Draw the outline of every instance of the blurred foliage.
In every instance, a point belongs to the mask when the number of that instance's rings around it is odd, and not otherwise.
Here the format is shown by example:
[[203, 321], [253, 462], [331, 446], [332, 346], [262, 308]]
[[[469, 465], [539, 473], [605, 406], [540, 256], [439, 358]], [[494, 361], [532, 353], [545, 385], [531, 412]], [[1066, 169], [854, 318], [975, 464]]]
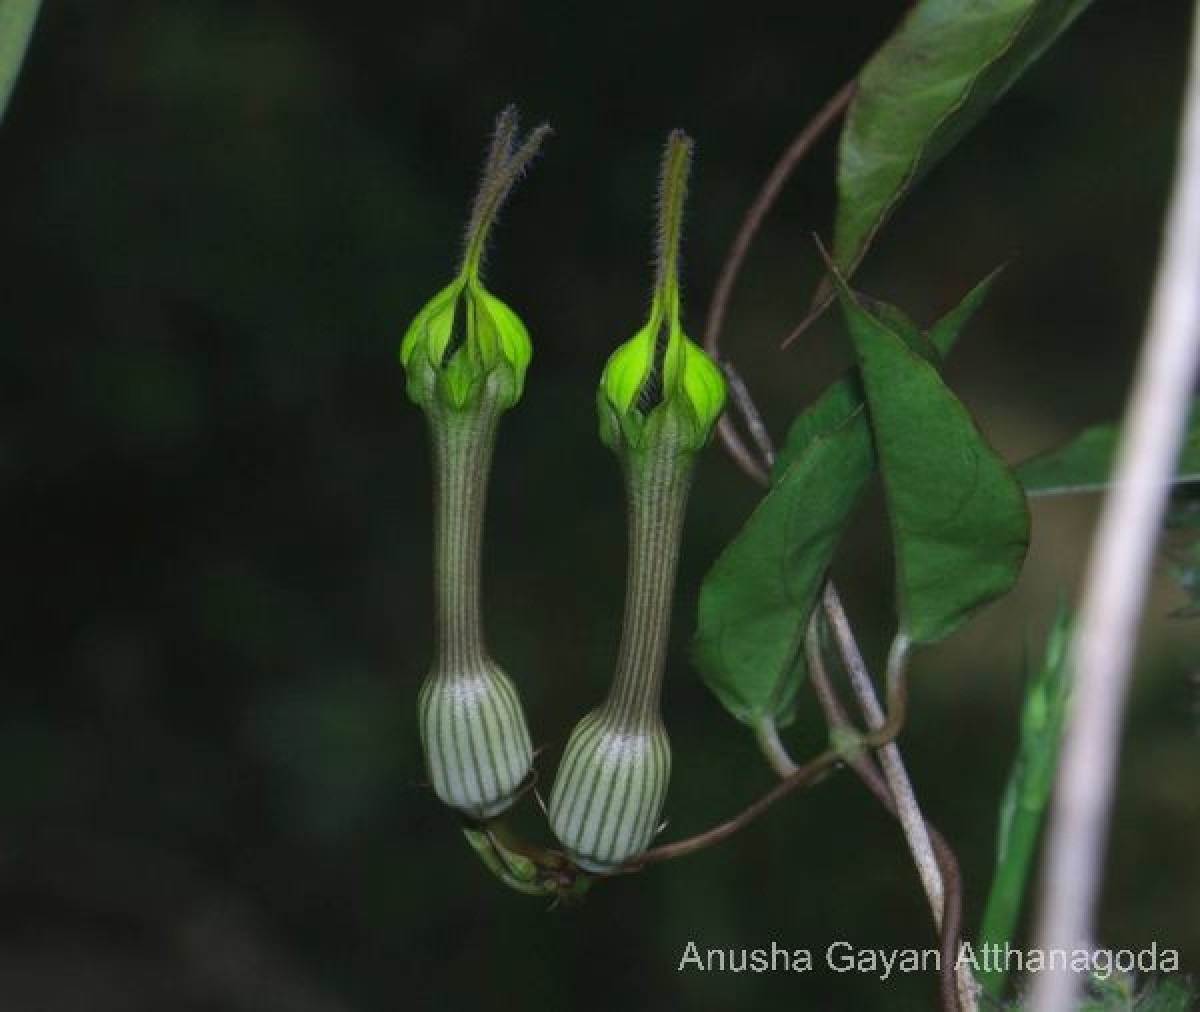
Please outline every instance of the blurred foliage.
[[[498, 446], [487, 547], [488, 623], [495, 654], [520, 683], [550, 768], [567, 729], [603, 692], [618, 631], [625, 529], [618, 471], [595, 437], [593, 387], [611, 346], [641, 318], [653, 199], [646, 186], [664, 129], [686, 126], [699, 144], [685, 267], [692, 330], [741, 212], [790, 136], [894, 26], [901, 5], [741, 6], [734, 17], [673, 2], [579, 10], [545, 2], [505, 5], [273, 3], [62, 0], [45, 6], [0, 135], [0, 543], [6, 606], [0, 614], [0, 827], [0, 1008], [91, 1009], [228, 1009], [305, 1008], [299, 994], [350, 1009], [497, 1007], [768, 1007], [925, 1009], [937, 990], [933, 976], [677, 974], [683, 945], [927, 945], [933, 940], [920, 889], [891, 820], [844, 775], [785, 805], [724, 848], [598, 888], [579, 909], [554, 913], [493, 883], [421, 780], [413, 700], [430, 644], [428, 463], [422, 419], [406, 402], [395, 357], [402, 326], [454, 263], [477, 167], [478, 136], [508, 100], [558, 131], [500, 225], [488, 271], [529, 324], [536, 349], [526, 396]], [[1118, 412], [1142, 319], [1171, 162], [1189, 4], [1096, 5], [899, 210], [858, 281], [932, 318], [1000, 258], [1012, 261], [947, 373], [1007, 459], [1020, 459]], [[902, 741], [926, 809], [960, 850], [969, 923], [978, 916], [992, 860], [995, 811], [1018, 727], [1021, 631], [1076, 582], [1094, 502], [1075, 500], [1036, 507], [1031, 558], [1018, 593], [961, 636], [915, 659], [913, 713]], [[1179, 644], [1190, 623], [1151, 623], [1135, 688], [1101, 931], [1105, 945], [1173, 944], [1193, 971], [1200, 955], [1196, 732]], [[832, 221], [834, 144], [828, 140], [796, 177], [750, 258], [732, 306], [725, 342], [776, 431], [846, 367], [850, 349], [828, 318], [783, 356], [775, 343], [802, 315], [820, 272], [807, 233]], [[687, 668], [698, 579], [748, 514], [756, 492], [715, 449], [703, 460], [689, 517], [666, 707], [677, 762], [668, 832], [686, 834], [727, 816], [772, 781], [750, 742]], [[857, 520], [838, 575], [877, 664], [889, 623], [891, 576], [877, 493]], [[824, 740], [815, 705], [802, 693], [791, 745], [801, 755]], [[1156, 615], [1178, 605], [1177, 590], [1159, 591]]]
[[[1016, 470], [1029, 496], [1051, 495], [1103, 490], [1108, 486], [1115, 460], [1120, 432], [1119, 424], [1092, 426], [1080, 433], [1066, 444], [1021, 463]], [[1176, 480], [1182, 483], [1193, 483], [1200, 479], [1200, 401], [1194, 401], [1191, 407], [1175, 466]]]
[[[1079, 1012], [1188, 1012], [1195, 1007], [1196, 993], [1187, 980], [1175, 978], [1151, 978], [1141, 983], [1119, 973], [1108, 977], [1092, 977]], [[1018, 1012], [1028, 1006], [1022, 1001], [1011, 1003], [1012, 1012]]]
[[[1046, 808], [1051, 795], [1071, 689], [1070, 670], [1066, 663], [1072, 616], [1061, 604], [1049, 631], [1041, 658], [1029, 670], [1021, 714], [1019, 746], [1000, 803], [995, 867], [986, 900], [979, 936], [979, 948], [1011, 946], [1016, 923], [1028, 890], [1031, 867]], [[1001, 998], [1007, 976], [1005, 966], [986, 965], [977, 976], [986, 995]]]
[[1200, 615], [1200, 483], [1193, 483], [1175, 492], [1166, 523], [1185, 542], [1171, 554], [1170, 573], [1188, 599], [1176, 612], [1178, 616], [1190, 618]]

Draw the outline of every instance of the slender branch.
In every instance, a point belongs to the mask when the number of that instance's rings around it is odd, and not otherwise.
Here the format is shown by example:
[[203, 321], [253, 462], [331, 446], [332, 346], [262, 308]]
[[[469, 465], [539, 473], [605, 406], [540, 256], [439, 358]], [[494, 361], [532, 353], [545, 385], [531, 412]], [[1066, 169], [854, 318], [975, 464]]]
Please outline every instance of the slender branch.
[[[773, 768], [783, 778], [782, 782], [731, 819], [699, 834], [649, 851], [629, 863], [629, 870], [686, 855], [722, 842], [747, 825], [779, 800], [796, 789], [814, 784], [829, 770], [844, 763], [850, 763], [865, 755], [864, 747], [879, 747], [891, 741], [902, 725], [905, 709], [904, 675], [907, 653], [907, 641], [899, 637], [888, 666], [889, 714], [866, 734], [854, 733], [847, 723], [834, 730], [834, 745], [803, 766], [797, 766], [786, 751], [773, 720], [765, 717], [756, 728], [757, 740]], [[821, 662], [814, 621], [810, 623], [806, 641], [810, 668], [819, 666]], [[941, 926], [941, 907], [935, 909], [935, 921]]]
[[778, 726], [774, 720], [768, 717], [762, 719], [755, 728], [756, 741], [772, 769], [782, 778], [786, 778], [795, 773], [798, 768], [779, 736]]
[[721, 366], [727, 380], [727, 388], [730, 398], [753, 437], [758, 456], [744, 443], [728, 413], [722, 415], [717, 424], [717, 434], [723, 446], [743, 472], [755, 482], [765, 487], [770, 485], [769, 473], [774, 461], [774, 451], [769, 434], [746, 386], [740, 375], [729, 362], [722, 362]]
[[804, 127], [780, 157], [745, 214], [717, 279], [706, 320], [704, 345], [711, 357], [718, 358], [719, 338], [734, 285], [744, 260], [766, 216], [774, 205], [784, 186], [800, 163], [829, 127], [834, 124], [849, 104], [855, 92], [855, 81], [843, 85]]
[[751, 480], [763, 487], [770, 485], [769, 470], [761, 465], [755, 455], [743, 441], [728, 414], [723, 414], [717, 424], [716, 431], [718, 439], [734, 462]]
[[[954, 853], [943, 837], [935, 844], [935, 832], [923, 817], [899, 749], [893, 742], [877, 750], [884, 777], [895, 803], [896, 815], [902, 827], [936, 921], [946, 932], [946, 921], [952, 916], [961, 920], [961, 886], [956, 860], [948, 873]], [[830, 581], [823, 592], [822, 607], [833, 632], [846, 673], [864, 716], [869, 725], [877, 727], [885, 723], [885, 717], [876, 696], [872, 680], [835, 587]], [[958, 999], [964, 1012], [973, 1012], [977, 1007], [975, 982], [968, 966], [958, 967], [954, 957], [957, 979]], [[889, 668], [893, 668], [897, 660], [895, 649], [889, 660]]]
[[721, 367], [727, 382], [727, 388], [732, 399], [736, 402], [745, 424], [761, 459], [768, 468], [773, 467], [775, 454], [773, 444], [768, 430], [755, 404], [743, 379], [731, 361], [723, 361]]
[[[942, 1002], [945, 1009], [955, 1012], [960, 1008], [959, 983], [956, 970], [961, 924], [961, 879], [957, 859], [947, 840], [928, 822], [926, 826], [946, 889], [946, 903], [944, 909], [932, 909], [935, 924], [940, 930], [940, 969]], [[819, 620], [814, 615], [806, 642], [809, 677], [832, 733], [836, 736], [849, 737], [856, 733], [831, 683], [820, 648], [819, 635]], [[848, 763], [879, 802], [894, 817], [900, 817], [891, 791], [868, 753], [861, 752], [847, 758]]]
[[[956, 857], [944, 838], [924, 822], [899, 751], [891, 742], [878, 749], [886, 781], [877, 773], [867, 753], [843, 756], [887, 809], [899, 818], [929, 899], [934, 918], [943, 933], [943, 966], [956, 966], [961, 919], [961, 885]], [[704, 345], [711, 357], [720, 362], [719, 340], [734, 282], [757, 232], [788, 178], [822, 133], [841, 115], [852, 99], [856, 88], [852, 81], [843, 87], [799, 134], [780, 159], [747, 212], [718, 277], [706, 321]], [[723, 416], [717, 427], [718, 438], [734, 462], [756, 483], [767, 486], [774, 455], [769, 436], [747, 388], [731, 365], [723, 361], [732, 399], [754, 440], [757, 456], [740, 436], [730, 416]], [[845, 663], [865, 715], [877, 731], [885, 720], [853, 634], [832, 584], [826, 586], [824, 609], [836, 633]], [[759, 744], [773, 767], [781, 774], [804, 772], [789, 758], [772, 721], [757, 729]], [[964, 1012], [975, 1012], [974, 983], [968, 972], [958, 980], [958, 999]], [[831, 689], [823, 700], [832, 727], [845, 729], [849, 724]], [[889, 679], [889, 705], [897, 698], [903, 704], [903, 663], [889, 667], [897, 676]], [[943, 998], [949, 1010], [957, 1007], [943, 980]], [[900, 649], [891, 659], [903, 661], [905, 651]]]
[[[766, 216], [774, 205], [787, 181], [815, 144], [843, 113], [855, 94], [855, 81], [844, 85], [817, 113], [794, 139], [778, 160], [745, 214], [727, 254], [716, 282], [707, 314], [703, 341], [705, 349], [715, 361], [720, 361], [719, 339], [734, 286], [746, 256]], [[759, 465], [730, 420], [723, 416], [717, 428], [718, 437], [736, 463], [754, 480], [765, 485], [768, 481], [767, 470]]]
[[[1106, 498], [1094, 541], [1070, 655], [1075, 681], [1049, 826], [1037, 939], [1042, 950], [1089, 947], [1103, 864], [1122, 726], [1138, 623], [1144, 604], [1152, 559], [1166, 506], [1168, 481], [1179, 450], [1200, 355], [1200, 6], [1195, 13], [1179, 155], [1145, 339], [1129, 399], [1116, 462], [1114, 487]], [[1051, 971], [1035, 980], [1031, 1007], [1042, 1012], [1064, 1012], [1075, 1007], [1081, 981], [1074, 973]]]
[[843, 761], [836, 749], [828, 749], [801, 766], [793, 766], [792, 771], [769, 791], [732, 818], [708, 830], [688, 838], [648, 850], [626, 866], [626, 871], [635, 871], [646, 865], [682, 857], [722, 842], [756, 819], [777, 802], [798, 789], [814, 785]]
[[[879, 759], [889, 786], [897, 804], [898, 812], [931, 908], [940, 911], [944, 903], [943, 886], [917, 801], [897, 746], [890, 744], [879, 749]], [[883, 726], [886, 718], [875, 694], [874, 685], [835, 587], [829, 582], [823, 592], [822, 605], [850, 684], [869, 727], [876, 728]]]

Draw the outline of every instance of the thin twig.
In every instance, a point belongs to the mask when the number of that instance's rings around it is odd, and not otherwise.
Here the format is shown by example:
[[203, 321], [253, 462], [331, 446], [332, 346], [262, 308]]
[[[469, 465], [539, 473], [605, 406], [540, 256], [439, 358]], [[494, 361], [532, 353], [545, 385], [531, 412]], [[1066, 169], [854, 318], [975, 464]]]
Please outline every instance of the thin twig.
[[770, 468], [774, 463], [775, 452], [769, 432], [754, 402], [744, 381], [732, 362], [724, 361], [721, 365], [731, 397], [737, 404], [740, 413], [762, 461]]
[[797, 789], [814, 785], [843, 761], [837, 750], [828, 749], [809, 762], [795, 768], [769, 791], [729, 820], [694, 836], [648, 850], [631, 862], [624, 870], [635, 871], [648, 864], [657, 863], [688, 855], [722, 842], [756, 819], [777, 802]]
[[[947, 1012], [958, 1012], [960, 1005], [958, 976], [956, 969], [961, 927], [961, 880], [957, 858], [945, 838], [931, 824], [925, 823], [946, 889], [946, 904], [943, 910], [934, 910], [934, 919], [940, 930], [940, 970], [942, 1003]], [[806, 643], [809, 677], [828, 724], [835, 737], [853, 737], [854, 729], [832, 685], [820, 648], [818, 618], [814, 614]], [[867, 751], [847, 757], [848, 763], [884, 808], [894, 817], [900, 819], [892, 792]]]
[[716, 359], [720, 333], [732, 291], [743, 262], [766, 216], [778, 198], [784, 186], [799, 164], [828, 128], [837, 120], [853, 98], [856, 86], [853, 80], [843, 85], [839, 90], [804, 127], [781, 156], [745, 214], [716, 282], [706, 321], [704, 347]]
[[[896, 816], [901, 824], [935, 919], [945, 936], [947, 918], [952, 916], [961, 921], [961, 884], [955, 859], [952, 874], [946, 874], [954, 853], [943, 837], [935, 844], [935, 831], [924, 819], [899, 749], [893, 742], [877, 750], [884, 777], [895, 803]], [[833, 632], [847, 676], [868, 725], [874, 727], [883, 725], [886, 719], [876, 696], [872, 680], [835, 587], [830, 581], [825, 588], [822, 599], [823, 610]], [[974, 1012], [977, 1008], [975, 981], [968, 965], [958, 966], [956, 940], [953, 953], [957, 982], [958, 1000], [964, 1012]]]
[[[844, 85], [804, 127], [780, 157], [745, 214], [727, 254], [716, 282], [707, 315], [704, 333], [704, 348], [715, 361], [720, 361], [719, 340], [733, 288], [745, 258], [765, 218], [775, 203], [784, 186], [799, 164], [825, 132], [834, 124], [849, 104], [855, 92], [855, 81]], [[731, 421], [724, 417], [718, 425], [718, 437], [737, 464], [759, 484], [767, 484], [767, 471], [757, 464]]]
[[[945, 840], [923, 820], [901, 757], [895, 746], [889, 743], [879, 750], [887, 782], [882, 781], [869, 761], [848, 760], [880, 801], [899, 819], [927, 893], [936, 924], [943, 930], [943, 963], [957, 964], [957, 945], [961, 916], [961, 889], [956, 858]], [[714, 360], [720, 361], [719, 340], [734, 282], [762, 222], [790, 174], [819, 137], [840, 116], [855, 95], [854, 82], [846, 84], [799, 134], [778, 162], [746, 214], [720, 272], [706, 320], [704, 346]], [[758, 455], [742, 440], [731, 418], [724, 415], [717, 426], [718, 438], [734, 462], [756, 483], [767, 486], [774, 455], [767, 431], [745, 385], [728, 361], [722, 363], [730, 382], [731, 399], [754, 438]], [[826, 589], [826, 614], [831, 596], [841, 617], [842, 646], [851, 649], [863, 680], [854, 686], [865, 715], [877, 727], [885, 721], [852, 632], [831, 584]], [[797, 771], [770, 721], [758, 730], [760, 745], [777, 772]], [[975, 1010], [973, 983], [959, 978], [959, 996], [964, 1012]], [[954, 946], [947, 948], [944, 940], [952, 937]]]
[[[897, 746], [890, 744], [879, 749], [879, 757], [886, 779], [897, 804], [898, 812], [932, 910], [940, 912], [944, 903], [943, 887], [918, 803]], [[833, 635], [848, 679], [868, 726], [873, 728], [882, 726], [886, 719], [875, 693], [874, 685], [835, 587], [827, 582], [822, 598], [822, 606]]]
[[778, 727], [774, 719], [765, 716], [755, 727], [755, 734], [761, 751], [776, 774], [782, 778], [787, 778], [799, 768], [787, 750], [780, 737]]
[[[1114, 489], [1107, 495], [1094, 539], [1070, 656], [1075, 681], [1049, 826], [1042, 895], [1036, 936], [1041, 950], [1089, 948], [1093, 941], [1093, 920], [1102, 871], [1122, 725], [1139, 618], [1143, 609], [1152, 560], [1166, 506], [1168, 481], [1180, 447], [1200, 355], [1200, 8], [1196, 9], [1178, 163], [1144, 343], [1126, 411], [1116, 463]], [[1052, 970], [1035, 980], [1031, 1006], [1039, 1012], [1064, 1012], [1075, 1007], [1080, 985], [1077, 974]]]
[[718, 421], [716, 430], [718, 439], [733, 460], [745, 474], [758, 484], [765, 487], [770, 483], [769, 470], [762, 467], [755, 455], [743, 441], [728, 414], [723, 414]]

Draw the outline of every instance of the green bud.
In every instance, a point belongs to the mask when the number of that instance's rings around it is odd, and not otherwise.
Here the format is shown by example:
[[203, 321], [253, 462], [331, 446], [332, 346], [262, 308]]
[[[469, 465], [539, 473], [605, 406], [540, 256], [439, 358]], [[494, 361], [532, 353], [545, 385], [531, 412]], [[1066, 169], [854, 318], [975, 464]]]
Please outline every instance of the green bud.
[[517, 122], [514, 108], [501, 113], [485, 165], [483, 180], [472, 208], [463, 260], [457, 276], [422, 308], [406, 331], [398, 355], [407, 375], [407, 391], [428, 417], [434, 455], [435, 523], [434, 587], [437, 604], [437, 655], [418, 697], [421, 740], [432, 785], [440, 800], [475, 820], [489, 819], [503, 812], [519, 797], [532, 769], [532, 745], [515, 685], [488, 653], [483, 629], [481, 563], [486, 492], [499, 417], [520, 398], [532, 347], [525, 325], [507, 305], [485, 289], [479, 275], [483, 249], [496, 213], [548, 130], [539, 127], [514, 151]]
[[631, 723], [616, 707], [609, 705], [592, 712], [577, 725], [566, 746], [549, 802], [549, 820], [554, 833], [573, 861], [586, 870], [599, 874], [614, 873], [643, 852], [658, 830], [670, 777], [671, 753], [667, 734], [661, 720]]
[[464, 825], [463, 831], [467, 841], [488, 869], [508, 887], [524, 894], [551, 898], [557, 903], [568, 905], [582, 901], [590, 886], [591, 878], [568, 861], [562, 853], [518, 840], [505, 832], [498, 823], [484, 825]]
[[[656, 282], [649, 318], [646, 324], [612, 354], [603, 373], [597, 397], [601, 438], [614, 450], [642, 451], [666, 429], [678, 440], [680, 451], [694, 453], [706, 443], [725, 403], [725, 383], [716, 365], [683, 331], [680, 320], [679, 261], [683, 212], [693, 141], [680, 131], [674, 131], [669, 138], [662, 165], [659, 201], [660, 216]], [[667, 415], [672, 416], [672, 424], [663, 425]]]
[[725, 384], [722, 375], [703, 350], [685, 335], [676, 316], [670, 318], [662, 313], [656, 302], [649, 322], [611, 355], [603, 373], [597, 398], [601, 437], [610, 448], [640, 450], [660, 427], [662, 414], [674, 414], [681, 449], [694, 453], [705, 445], [725, 403]]
[[525, 374], [532, 355], [532, 345], [526, 326], [509, 306], [486, 290], [478, 279], [461, 275], [432, 298], [415, 317], [402, 339], [399, 358], [408, 376], [407, 390], [412, 401], [429, 409], [435, 399], [451, 409], [462, 410], [478, 404], [485, 381], [491, 376], [497, 377], [497, 405], [502, 411], [516, 404], [522, 393]]
[[621, 456], [629, 510], [629, 550], [623, 631], [612, 681], [605, 703], [582, 719], [569, 739], [551, 794], [549, 818], [558, 840], [581, 866], [596, 873], [616, 872], [643, 853], [657, 831], [670, 777], [671, 753], [660, 710], [678, 554], [694, 457], [707, 440], [724, 404], [725, 384], [714, 363], [684, 334], [680, 321], [678, 262], [683, 204], [693, 143], [678, 130], [670, 136], [663, 161], [659, 206], [658, 275], [648, 323], [612, 354], [601, 378], [597, 398], [602, 439]]

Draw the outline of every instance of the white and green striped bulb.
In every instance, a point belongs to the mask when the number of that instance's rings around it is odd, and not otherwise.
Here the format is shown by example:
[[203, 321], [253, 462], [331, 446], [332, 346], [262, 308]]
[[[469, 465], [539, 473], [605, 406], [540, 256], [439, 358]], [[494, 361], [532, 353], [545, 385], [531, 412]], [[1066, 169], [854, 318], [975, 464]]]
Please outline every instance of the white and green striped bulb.
[[724, 405], [725, 387], [718, 368], [681, 330], [678, 270], [681, 219], [692, 150], [691, 138], [676, 130], [668, 140], [662, 170], [657, 281], [648, 322], [610, 357], [597, 392], [601, 436], [621, 460], [627, 494], [629, 529], [628, 565], [623, 629], [614, 676], [606, 700], [581, 720], [568, 740], [550, 798], [549, 817], [553, 831], [571, 859], [586, 870], [600, 874], [618, 871], [647, 849], [659, 826], [670, 777], [671, 751], [660, 708], [677, 559], [695, 455], [707, 441]]
[[534, 130], [522, 144], [515, 146], [516, 112], [510, 107], [500, 116], [472, 213], [462, 266], [456, 278], [432, 298], [410, 324], [399, 349], [410, 398], [423, 408], [429, 423], [434, 460], [435, 536], [436, 657], [417, 698], [420, 731], [430, 782], [440, 800], [475, 820], [489, 819], [505, 811], [520, 794], [532, 771], [532, 743], [514, 682], [490, 656], [484, 639], [481, 594], [481, 559], [485, 503], [493, 446], [500, 416], [519, 399], [531, 353], [531, 341], [523, 322], [506, 304], [486, 290], [480, 278], [480, 264], [486, 239], [499, 207], [549, 131], [544, 126]]

